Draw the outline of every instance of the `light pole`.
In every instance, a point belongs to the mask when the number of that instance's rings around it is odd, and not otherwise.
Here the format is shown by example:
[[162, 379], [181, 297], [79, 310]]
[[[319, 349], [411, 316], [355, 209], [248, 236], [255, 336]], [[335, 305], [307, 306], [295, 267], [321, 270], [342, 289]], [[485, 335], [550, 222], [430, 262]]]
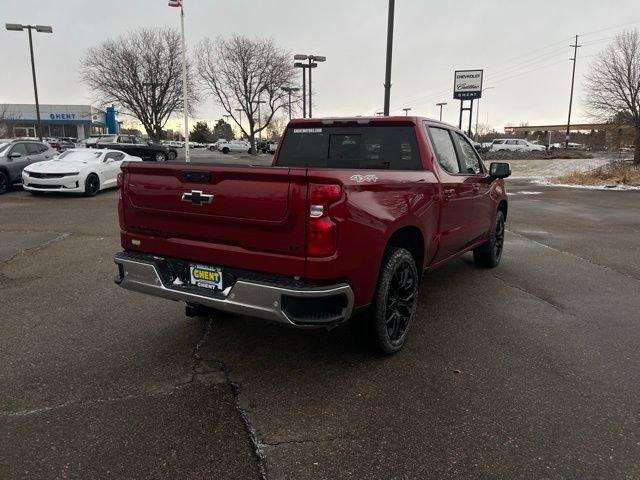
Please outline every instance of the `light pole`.
[[384, 115], [389, 116], [390, 102], [391, 76], [392, 58], [393, 37], [394, 15], [395, 0], [389, 0], [388, 13], [387, 45], [386, 50], [386, 59], [385, 80], [384, 87], [385, 91], [384, 100]]
[[242, 114], [243, 110], [239, 108], [240, 109], [235, 109], [235, 111], [239, 112], [239, 122], [238, 122], [240, 129], [240, 138], [242, 138], [242, 125], [241, 127], [242, 119]]
[[312, 117], [312, 69], [318, 67], [317, 63], [323, 62], [327, 61], [325, 56], [314, 55], [294, 54], [294, 60], [308, 60], [307, 64], [300, 62], [294, 63], [294, 67], [301, 68], [303, 69], [303, 118], [306, 118], [306, 81], [305, 77], [306, 69], [309, 69], [309, 117]]
[[440, 109], [439, 116], [439, 120], [442, 121], [442, 116], [443, 106], [447, 105], [447, 102], [439, 102], [441, 103], [436, 103], [436, 107], [437, 105]]
[[40, 141], [42, 141], [42, 129], [38, 95], [34, 58], [32, 36], [32, 30], [35, 30], [40, 33], [52, 33], [52, 27], [43, 25], [27, 25], [6, 23], [5, 26], [8, 31], [22, 31], [27, 28], [28, 34], [31, 63], [35, 100], [37, 123], [37, 135]]
[[[478, 121], [479, 113], [480, 99], [482, 98], [478, 98], [476, 108], [476, 116], [475, 141], [478, 142], [478, 137], [479, 139], [478, 132]], [[490, 87], [486, 87], [481, 90], [481, 94], [486, 90], [490, 89], [494, 89], [496, 87], [491, 86]]]
[[408, 112], [412, 109], [410, 107], [407, 107], [402, 109], [405, 113], [405, 116], [408, 116]]
[[288, 93], [288, 100], [289, 120], [293, 119], [292, 118], [291, 101], [291, 96], [292, 92], [296, 92], [300, 90], [300, 88], [296, 87], [292, 87], [284, 86], [286, 87], [281, 87], [282, 90]]

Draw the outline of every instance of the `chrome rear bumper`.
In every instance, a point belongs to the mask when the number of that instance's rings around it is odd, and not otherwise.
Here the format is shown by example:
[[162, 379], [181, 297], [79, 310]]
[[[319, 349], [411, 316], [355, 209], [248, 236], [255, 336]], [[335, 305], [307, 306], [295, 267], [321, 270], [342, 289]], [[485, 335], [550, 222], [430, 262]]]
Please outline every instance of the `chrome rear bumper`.
[[[296, 326], [322, 325], [339, 323], [348, 319], [353, 311], [354, 297], [351, 287], [346, 284], [317, 287], [292, 288], [270, 285], [241, 279], [237, 279], [232, 285], [219, 292], [209, 292], [204, 289], [192, 287], [188, 289], [163, 282], [157, 263], [164, 260], [159, 257], [137, 254], [133, 256], [123, 252], [115, 256], [114, 261], [119, 267], [119, 274], [114, 281], [125, 289], [232, 313], [251, 316]], [[312, 312], [303, 315], [293, 314], [283, 304], [294, 304], [299, 299], [334, 300], [340, 304], [339, 312], [331, 315], [316, 314]], [[300, 311], [299, 303], [294, 310]]]

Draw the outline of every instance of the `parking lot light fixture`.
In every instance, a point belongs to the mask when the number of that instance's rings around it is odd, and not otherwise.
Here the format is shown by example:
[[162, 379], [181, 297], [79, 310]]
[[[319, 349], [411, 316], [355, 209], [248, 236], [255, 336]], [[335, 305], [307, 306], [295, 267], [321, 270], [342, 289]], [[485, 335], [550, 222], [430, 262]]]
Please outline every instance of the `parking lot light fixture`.
[[292, 92], [296, 92], [300, 90], [298, 87], [293, 87], [285, 86], [280, 88], [282, 89], [282, 90], [288, 93], [288, 100], [289, 120], [292, 120], [291, 97]]
[[24, 25], [20, 24], [6, 23], [5, 26], [8, 31], [23, 31], [25, 28], [28, 32], [29, 45], [31, 62], [36, 111], [37, 123], [37, 135], [40, 141], [42, 141], [42, 129], [40, 112], [35, 69], [32, 35], [32, 30], [35, 30], [40, 33], [53, 33], [52, 27], [44, 25]]
[[296, 54], [294, 56], [294, 60], [307, 60], [307, 63], [299, 62], [294, 62], [294, 67], [298, 68], [302, 68], [303, 74], [303, 118], [306, 118], [307, 107], [306, 94], [306, 70], [309, 69], [309, 103], [308, 105], [309, 117], [312, 117], [312, 69], [317, 67], [319, 62], [326, 62], [326, 56]]
[[408, 112], [412, 109], [410, 107], [407, 107], [402, 109], [405, 113], [405, 116], [408, 116]]

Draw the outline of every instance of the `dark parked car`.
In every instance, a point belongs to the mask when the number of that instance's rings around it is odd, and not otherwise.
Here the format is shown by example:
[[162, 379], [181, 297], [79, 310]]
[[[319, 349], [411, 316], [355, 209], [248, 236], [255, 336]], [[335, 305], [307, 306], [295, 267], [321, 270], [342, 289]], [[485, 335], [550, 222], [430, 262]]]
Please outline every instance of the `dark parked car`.
[[110, 135], [105, 135], [90, 138], [86, 144], [87, 148], [105, 148], [123, 151], [130, 155], [139, 157], [146, 161], [166, 162], [164, 161], [175, 159], [177, 155], [177, 150], [169, 148], [160, 144], [142, 140], [130, 135], [121, 135], [114, 134]]
[[25, 167], [36, 162], [48, 160], [54, 157], [58, 153], [48, 145], [42, 142], [31, 140], [0, 140], [0, 194], [5, 193], [9, 188], [11, 184], [20, 182], [22, 178], [22, 172]]

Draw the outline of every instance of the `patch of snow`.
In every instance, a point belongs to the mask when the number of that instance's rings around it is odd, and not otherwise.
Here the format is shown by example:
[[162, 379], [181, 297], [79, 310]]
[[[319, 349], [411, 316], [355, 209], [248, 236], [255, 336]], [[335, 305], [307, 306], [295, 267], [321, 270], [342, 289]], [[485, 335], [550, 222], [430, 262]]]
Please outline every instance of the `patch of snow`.
[[509, 192], [508, 195], [536, 195], [541, 194], [544, 192], [538, 191], [520, 191], [518, 192]]
[[618, 185], [591, 185], [569, 184], [561, 184], [551, 183], [545, 179], [535, 179], [532, 183], [546, 186], [555, 187], [572, 188], [594, 190], [601, 190], [624, 191], [634, 191], [640, 190], [640, 186]]

